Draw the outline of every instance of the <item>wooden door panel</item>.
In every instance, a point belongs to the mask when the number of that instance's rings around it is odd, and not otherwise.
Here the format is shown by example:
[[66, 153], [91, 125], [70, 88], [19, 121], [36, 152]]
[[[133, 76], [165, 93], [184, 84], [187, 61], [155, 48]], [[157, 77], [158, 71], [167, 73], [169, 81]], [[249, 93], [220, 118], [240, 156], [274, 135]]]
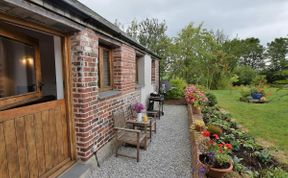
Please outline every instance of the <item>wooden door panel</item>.
[[69, 152], [68, 124], [66, 119], [65, 106], [64, 100], [59, 100], [48, 102], [0, 112], [0, 178], [12, 178], [17, 177], [22, 178], [31, 177], [47, 177], [62, 167], [71, 160]]

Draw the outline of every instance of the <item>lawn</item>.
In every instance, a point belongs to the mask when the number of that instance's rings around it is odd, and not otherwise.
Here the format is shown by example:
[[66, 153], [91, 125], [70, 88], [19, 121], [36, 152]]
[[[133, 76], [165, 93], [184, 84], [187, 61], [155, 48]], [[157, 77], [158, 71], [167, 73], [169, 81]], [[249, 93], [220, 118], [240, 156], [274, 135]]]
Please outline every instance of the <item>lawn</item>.
[[235, 120], [247, 129], [250, 134], [255, 137], [273, 144], [277, 149], [284, 151], [285, 155], [288, 154], [288, 90], [283, 90], [277, 91], [274, 88], [272, 94], [269, 98], [269, 103], [263, 104], [256, 104], [241, 102], [239, 101], [240, 95], [239, 90], [217, 90], [213, 91], [217, 98], [219, 106], [230, 112]]

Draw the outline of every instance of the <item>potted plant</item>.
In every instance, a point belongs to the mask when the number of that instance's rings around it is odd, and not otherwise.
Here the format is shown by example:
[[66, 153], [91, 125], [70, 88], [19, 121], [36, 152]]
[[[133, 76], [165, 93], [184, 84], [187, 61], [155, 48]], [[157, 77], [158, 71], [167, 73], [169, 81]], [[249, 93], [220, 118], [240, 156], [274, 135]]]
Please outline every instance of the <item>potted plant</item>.
[[[219, 178], [223, 177], [226, 173], [231, 172], [233, 168], [232, 160], [229, 154], [230, 154], [232, 149], [232, 145], [228, 143], [218, 143], [219, 137], [217, 134], [214, 134], [211, 137], [210, 133], [208, 130], [202, 132], [203, 137], [207, 137], [203, 143], [204, 147], [204, 148], [199, 156], [199, 162], [203, 165], [201, 166], [206, 168], [206, 174], [211, 177], [215, 178]], [[211, 139], [210, 139], [210, 135]]]
[[195, 130], [199, 131], [200, 132], [204, 130], [205, 126], [205, 124], [203, 120], [197, 119], [199, 120], [196, 120], [194, 124], [195, 128]]
[[200, 114], [201, 112], [201, 106], [208, 101], [207, 97], [206, 97], [204, 92], [200, 91], [195, 85], [189, 85], [185, 90], [185, 98], [187, 103], [192, 105], [192, 110], [194, 114]]
[[143, 104], [141, 103], [135, 103], [132, 107], [132, 108], [137, 114], [137, 121], [140, 121], [138, 122], [142, 121], [142, 112], [145, 108]]

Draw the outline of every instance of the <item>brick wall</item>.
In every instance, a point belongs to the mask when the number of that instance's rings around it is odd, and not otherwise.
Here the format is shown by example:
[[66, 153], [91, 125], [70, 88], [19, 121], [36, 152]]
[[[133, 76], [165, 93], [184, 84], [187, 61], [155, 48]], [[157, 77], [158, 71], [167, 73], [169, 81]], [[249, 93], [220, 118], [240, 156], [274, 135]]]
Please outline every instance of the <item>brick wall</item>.
[[121, 47], [114, 50], [113, 51], [113, 83], [114, 83], [113, 87], [121, 91], [125, 91], [127, 92], [135, 90], [135, 86], [136, 82], [135, 80], [136, 70], [136, 53], [134, 49], [126, 45], [122, 45]]
[[84, 161], [88, 159], [92, 156], [91, 148], [95, 143], [98, 149], [99, 149], [114, 137], [112, 112], [118, 109], [127, 109], [128, 106], [137, 101], [140, 101], [140, 91], [135, 89], [135, 76], [136, 54], [134, 49], [126, 45], [123, 45], [113, 50], [113, 88], [118, 90], [122, 93], [116, 96], [108, 98], [99, 98], [99, 90], [97, 84], [98, 77], [97, 62], [99, 38], [95, 32], [86, 29], [71, 36], [71, 55], [73, 86], [73, 98], [75, 127], [76, 133], [76, 138], [78, 157]]

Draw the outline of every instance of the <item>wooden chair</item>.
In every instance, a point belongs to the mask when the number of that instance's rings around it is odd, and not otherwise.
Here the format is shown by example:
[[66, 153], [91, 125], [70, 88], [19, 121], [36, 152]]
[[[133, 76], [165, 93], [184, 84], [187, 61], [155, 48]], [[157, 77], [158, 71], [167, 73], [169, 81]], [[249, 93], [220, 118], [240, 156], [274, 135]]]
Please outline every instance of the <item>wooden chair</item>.
[[[141, 134], [141, 130], [131, 129], [127, 128], [126, 125], [126, 118], [125, 118], [123, 110], [120, 110], [113, 112], [114, 128], [116, 131], [116, 158], [118, 155], [136, 159], [137, 161], [138, 162], [139, 162], [140, 154], [140, 146], [143, 141], [145, 146], [145, 150], [147, 149], [146, 145], [147, 139], [146, 135], [142, 133]], [[118, 151], [119, 147], [124, 143], [132, 145], [135, 145], [137, 149], [137, 153], [136, 157], [134, 157], [118, 153]]]

